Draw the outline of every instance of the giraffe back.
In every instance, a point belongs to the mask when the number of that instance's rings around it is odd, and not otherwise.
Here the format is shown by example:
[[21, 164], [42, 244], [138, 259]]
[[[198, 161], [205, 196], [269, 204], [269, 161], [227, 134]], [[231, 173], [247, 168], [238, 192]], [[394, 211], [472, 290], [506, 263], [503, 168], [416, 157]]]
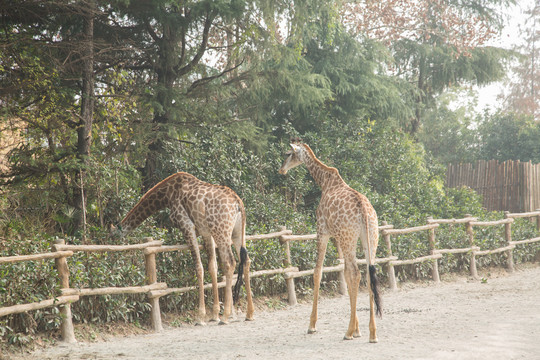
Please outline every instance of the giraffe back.
[[223, 233], [228, 239], [238, 221], [245, 225], [245, 211], [242, 200], [239, 197], [233, 190], [225, 186], [210, 184], [200, 180], [189, 174], [183, 173], [189, 177], [189, 181], [182, 181], [180, 185], [176, 186], [174, 191], [169, 198], [169, 207], [171, 210], [171, 217], [173, 217], [175, 212], [185, 211], [195, 226], [199, 234], [206, 234], [214, 236]]
[[[347, 239], [356, 239], [360, 238], [365, 252], [369, 246], [370, 255], [370, 259], [374, 259], [376, 250], [378, 243], [378, 222], [376, 212], [366, 196], [351, 188], [345, 184], [342, 186], [333, 188], [329, 191], [323, 191], [317, 213], [317, 219], [322, 225], [321, 230], [326, 232], [333, 237]], [[356, 242], [351, 245], [356, 246]]]
[[144, 220], [158, 211], [168, 207], [171, 211], [171, 219], [175, 225], [181, 228], [185, 225], [180, 215], [186, 215], [195, 226], [199, 234], [207, 234], [212, 235], [216, 232], [222, 231], [228, 234], [232, 232], [236, 222], [241, 221], [245, 227], [245, 210], [242, 201], [234, 191], [228, 187], [210, 184], [200, 180], [191, 174], [183, 172], [178, 172], [168, 177], [157, 184], [147, 192], [121, 222], [121, 227], [127, 232], [132, 230], [141, 224]]

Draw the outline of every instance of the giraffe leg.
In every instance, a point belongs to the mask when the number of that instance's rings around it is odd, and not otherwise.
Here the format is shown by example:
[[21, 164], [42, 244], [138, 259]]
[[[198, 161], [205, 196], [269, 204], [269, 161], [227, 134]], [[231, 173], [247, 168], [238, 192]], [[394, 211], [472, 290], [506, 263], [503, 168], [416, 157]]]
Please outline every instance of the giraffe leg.
[[[227, 324], [231, 315], [232, 311], [233, 302], [232, 293], [232, 279], [236, 263], [230, 246], [224, 245], [226, 246], [220, 245], [219, 248], [219, 253], [222, 265], [222, 268], [225, 275], [226, 283], [225, 287], [224, 304], [224, 308], [222, 318], [219, 324]], [[220, 242], [217, 239], [216, 242]]]
[[[247, 254], [245, 263], [243, 269], [243, 277], [245, 285], [246, 296], [247, 300], [246, 321], [250, 321], [254, 320], [253, 313], [254, 315], [254, 308], [250, 284], [250, 274], [249, 276], [251, 260]], [[232, 241], [235, 247], [236, 252], [240, 261], [241, 261], [241, 248], [247, 249], [245, 241], [245, 231], [244, 224], [241, 217], [239, 217], [235, 226], [233, 230], [232, 237]]]
[[[355, 330], [353, 333], [353, 337], [356, 338], [361, 337], [361, 333], [359, 327], [359, 322], [358, 315], [356, 311], [356, 302], [355, 305], [355, 309], [354, 313], [355, 317]], [[358, 270], [357, 290], [359, 288], [359, 284], [362, 276], [360, 271]], [[356, 262], [355, 260], [355, 265], [357, 268]]]
[[353, 337], [356, 338], [361, 337], [361, 333], [359, 327], [358, 315], [357, 315], [355, 311], [356, 319], [355, 324], [356, 329], [354, 333], [353, 332]]
[[250, 261], [249, 255], [246, 262], [246, 263], [244, 267], [244, 277], [245, 285], [247, 300], [247, 308], [246, 321], [250, 321], [254, 320], [254, 308], [251, 290], [250, 283], [250, 277], [249, 275], [251, 259]]
[[360, 336], [357, 313], [356, 312], [356, 307], [358, 290], [360, 279], [360, 273], [357, 266], [355, 252], [351, 252], [345, 255], [345, 267], [344, 271], [347, 282], [350, 302], [350, 320], [348, 329], [344, 337], [345, 340], [350, 340], [356, 337]]
[[329, 236], [325, 235], [319, 235], [317, 245], [317, 259], [316, 266], [314, 272], [313, 279], [314, 283], [313, 296], [313, 303], [312, 312], [310, 318], [310, 322], [308, 330], [308, 334], [316, 333], [316, 324], [318, 316], [318, 301], [321, 278], [322, 278], [322, 269], [326, 251], [329, 238]]
[[212, 313], [209, 321], [219, 321], [220, 304], [219, 299], [218, 279], [217, 264], [216, 252], [215, 247], [215, 242], [211, 236], [204, 236], [205, 243], [205, 247], [208, 255], [208, 260], [209, 272], [211, 276], [213, 296], [213, 302]]
[[204, 292], [204, 272], [197, 240], [195, 234], [195, 230], [193, 227], [192, 231], [188, 230], [184, 231], [184, 236], [190, 248], [194, 262], [195, 262], [198, 285], [199, 297], [199, 303], [198, 318], [196, 321], [196, 325], [205, 325], [206, 313], [205, 307]]
[[369, 329], [370, 333], [369, 340], [370, 343], [377, 343], [378, 339], [376, 334], [375, 311], [375, 303], [373, 290], [371, 284], [371, 278], [369, 274], [369, 266], [368, 269], [368, 275], [366, 276], [367, 280], [367, 285], [369, 293], [370, 311]]

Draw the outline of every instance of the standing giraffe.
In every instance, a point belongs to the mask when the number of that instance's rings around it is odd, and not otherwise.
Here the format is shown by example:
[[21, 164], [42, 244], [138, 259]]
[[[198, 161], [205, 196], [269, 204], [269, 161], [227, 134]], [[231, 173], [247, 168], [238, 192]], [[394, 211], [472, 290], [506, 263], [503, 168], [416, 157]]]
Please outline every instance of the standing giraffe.
[[[217, 280], [217, 264], [215, 247], [217, 246], [223, 270], [226, 280], [224, 310], [220, 324], [226, 324], [232, 312], [233, 302], [237, 301], [240, 288], [244, 276], [247, 296], [247, 309], [246, 320], [253, 320], [253, 306], [249, 275], [250, 260], [247, 254], [245, 238], [246, 217], [243, 202], [235, 192], [228, 187], [215, 185], [204, 182], [192, 175], [184, 172], [178, 172], [161, 181], [146, 193], [120, 223], [118, 229], [123, 236], [137, 227], [147, 218], [161, 209], [168, 208], [170, 212], [170, 218], [174, 226], [180, 229], [191, 251], [195, 263], [198, 282], [199, 296], [198, 324], [204, 325], [206, 314], [204, 296], [204, 273], [197, 239], [198, 235], [202, 236], [208, 256], [209, 270], [212, 279], [213, 299], [212, 321], [218, 321], [220, 308]], [[237, 280], [234, 291], [234, 300], [232, 292], [232, 279], [236, 262], [231, 247], [233, 242], [240, 260]]]
[[380, 299], [377, 287], [377, 281], [374, 264], [375, 256], [378, 243], [378, 222], [376, 213], [367, 197], [348, 186], [341, 177], [337, 169], [327, 166], [317, 159], [310, 147], [306, 143], [291, 144], [291, 149], [278, 173], [285, 175], [292, 168], [304, 163], [315, 181], [322, 190], [321, 199], [316, 213], [317, 217], [317, 261], [313, 277], [314, 281], [314, 294], [313, 305], [308, 333], [316, 333], [317, 307], [323, 263], [329, 238], [334, 237], [337, 247], [341, 249], [344, 259], [344, 272], [350, 300], [350, 318], [349, 327], [343, 339], [349, 340], [360, 336], [356, 305], [358, 289], [361, 275], [356, 262], [357, 239], [360, 237], [367, 262], [369, 275], [367, 278], [370, 302], [369, 341], [373, 343], [378, 341], [376, 333], [375, 314], [381, 315]]

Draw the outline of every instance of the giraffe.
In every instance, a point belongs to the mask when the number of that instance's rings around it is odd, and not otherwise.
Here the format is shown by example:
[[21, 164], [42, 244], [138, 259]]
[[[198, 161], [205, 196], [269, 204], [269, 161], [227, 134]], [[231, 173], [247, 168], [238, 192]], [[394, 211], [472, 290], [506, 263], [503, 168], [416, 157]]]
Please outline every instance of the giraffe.
[[[207, 183], [186, 172], [178, 172], [161, 181], [148, 191], [128, 213], [118, 226], [116, 232], [123, 236], [137, 227], [147, 218], [162, 209], [166, 208], [170, 209], [170, 218], [174, 226], [180, 229], [189, 247], [195, 263], [198, 283], [199, 297], [199, 304], [197, 324], [205, 325], [206, 314], [204, 296], [204, 273], [197, 238], [198, 234], [202, 237], [208, 254], [209, 271], [212, 280], [213, 298], [213, 307], [210, 321], [219, 321], [219, 314], [220, 310], [217, 277], [216, 246], [218, 249], [220, 260], [226, 280], [224, 309], [220, 324], [226, 324], [232, 312], [233, 303], [237, 301], [240, 288], [244, 277], [247, 296], [247, 305], [246, 320], [253, 320], [254, 305], [253, 306], [249, 275], [250, 260], [247, 254], [245, 236], [246, 216], [243, 202], [235, 192], [227, 187]], [[232, 278], [236, 262], [231, 247], [233, 242], [240, 260], [237, 281], [234, 288], [234, 300], [232, 292]]]
[[291, 144], [291, 150], [287, 152], [287, 156], [278, 173], [285, 175], [291, 169], [304, 163], [315, 181], [322, 190], [320, 202], [316, 212], [317, 222], [317, 261], [313, 276], [314, 284], [314, 295], [312, 311], [308, 330], [309, 334], [316, 332], [317, 308], [323, 263], [329, 238], [334, 238], [337, 246], [342, 251], [344, 260], [344, 272], [350, 300], [350, 321], [344, 339], [349, 340], [360, 336], [360, 332], [356, 310], [356, 302], [361, 275], [356, 262], [357, 239], [360, 237], [364, 252], [366, 256], [369, 276], [367, 278], [370, 304], [369, 337], [369, 342], [374, 343], [378, 341], [376, 333], [375, 314], [381, 316], [381, 308], [374, 263], [378, 239], [378, 222], [376, 213], [367, 197], [348, 186], [341, 177], [337, 169], [325, 165], [316, 157], [311, 149], [307, 144], [297, 142]]

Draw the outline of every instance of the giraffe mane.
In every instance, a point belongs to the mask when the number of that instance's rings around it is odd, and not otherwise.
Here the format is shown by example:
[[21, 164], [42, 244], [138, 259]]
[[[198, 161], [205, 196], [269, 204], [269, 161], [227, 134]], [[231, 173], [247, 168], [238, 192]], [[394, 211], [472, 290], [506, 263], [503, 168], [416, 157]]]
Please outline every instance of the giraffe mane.
[[303, 147], [317, 164], [317, 165], [321, 166], [324, 170], [335, 173], [335, 174], [339, 175], [339, 171], [336, 168], [328, 166], [322, 162], [317, 158], [312, 150], [307, 144], [303, 143], [298, 145], [304, 146]]
[[120, 223], [121, 224], [133, 214], [138, 208], [141, 204], [145, 202], [148, 197], [155, 191], [172, 178], [179, 175], [181, 173], [176, 173], [169, 176], [161, 181], [155, 185], [143, 195], [143, 196], [137, 203], [126, 215]]

